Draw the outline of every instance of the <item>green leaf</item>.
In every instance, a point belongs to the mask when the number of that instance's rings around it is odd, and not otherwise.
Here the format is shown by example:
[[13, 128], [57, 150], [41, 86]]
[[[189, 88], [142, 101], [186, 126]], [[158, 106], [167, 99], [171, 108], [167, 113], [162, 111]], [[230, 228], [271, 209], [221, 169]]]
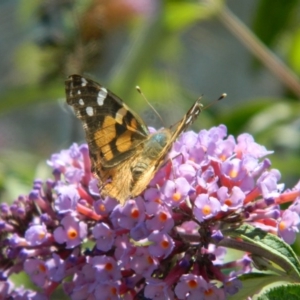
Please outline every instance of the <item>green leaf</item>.
[[221, 241], [221, 246], [225, 245], [232, 248], [249, 252], [252, 254], [270, 261], [281, 267], [282, 271], [277, 269], [278, 273], [286, 272], [286, 280], [299, 282], [300, 278], [300, 263], [296, 255], [293, 251], [291, 247], [275, 235], [266, 232], [258, 228], [256, 228], [247, 224], [244, 224], [237, 228], [222, 231], [224, 235], [234, 239], [225, 239]]
[[30, 105], [44, 101], [48, 101], [60, 98], [60, 97], [64, 97], [64, 87], [61, 80], [58, 82], [52, 82], [45, 84], [41, 84], [41, 83], [33, 85], [27, 85], [22, 87], [14, 88], [7, 90], [2, 96], [3, 101], [0, 101], [0, 114], [16, 108], [22, 107]]
[[272, 300], [280, 300], [284, 299], [293, 300], [299, 300], [300, 298], [300, 285], [298, 284], [289, 284], [280, 286], [271, 289], [266, 292], [258, 297], [257, 300], [263, 300], [267, 299]]
[[188, 27], [193, 25], [197, 21], [207, 19], [214, 15], [221, 6], [224, 1], [214, 1], [218, 4], [214, 5], [210, 5], [204, 4], [200, 2], [187, 2], [180, 1], [178, 2], [171, 2], [166, 5], [165, 23], [166, 29], [176, 32], [184, 30]]
[[31, 153], [15, 151], [8, 149], [6, 150], [1, 150], [0, 154], [1, 158], [0, 169], [1, 187], [3, 191], [1, 195], [2, 201], [10, 202], [14, 199], [19, 195], [24, 194], [28, 194], [32, 186], [33, 178], [48, 178], [51, 174], [51, 169], [45, 165], [44, 159], [41, 163], [38, 157]]
[[257, 98], [259, 99], [254, 99], [250, 101], [245, 102], [238, 105], [229, 109], [224, 110], [219, 114], [218, 119], [218, 123], [226, 124], [229, 133], [235, 135], [245, 130], [249, 121], [259, 112], [264, 110], [276, 103], [277, 99], [269, 98]]
[[239, 277], [239, 280], [241, 280], [243, 288], [236, 294], [232, 296], [228, 297], [228, 299], [233, 300], [247, 299], [247, 298], [252, 296], [256, 293], [258, 292], [266, 286], [275, 282], [279, 280], [279, 277], [272, 274], [254, 273], [250, 273], [252, 274], [245, 274]]
[[[287, 123], [288, 125], [293, 119], [297, 120], [299, 116], [298, 112], [300, 109], [300, 103], [292, 101], [289, 99], [267, 98], [255, 98], [228, 110], [224, 110], [218, 117], [218, 122], [226, 124], [229, 132], [230, 133], [235, 135], [245, 131], [249, 131], [254, 135], [260, 134], [276, 125]], [[265, 141], [263, 144], [266, 145]]]
[[292, 40], [290, 52], [288, 57], [290, 65], [292, 66], [293, 70], [299, 74], [300, 74], [300, 54], [299, 56], [300, 50], [300, 29], [299, 29], [291, 36]]

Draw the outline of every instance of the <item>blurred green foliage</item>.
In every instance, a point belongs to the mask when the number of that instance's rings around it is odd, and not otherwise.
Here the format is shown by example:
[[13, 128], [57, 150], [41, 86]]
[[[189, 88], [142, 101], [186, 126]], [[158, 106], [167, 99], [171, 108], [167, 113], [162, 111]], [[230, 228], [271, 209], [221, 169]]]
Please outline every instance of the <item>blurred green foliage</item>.
[[258, 6], [253, 22], [253, 31], [264, 43], [270, 47], [275, 46], [282, 35], [286, 34], [288, 30], [294, 31], [298, 25], [297, 15], [297, 11], [300, 3], [299, 0], [288, 0], [284, 1], [276, 0], [263, 0], [258, 2]]

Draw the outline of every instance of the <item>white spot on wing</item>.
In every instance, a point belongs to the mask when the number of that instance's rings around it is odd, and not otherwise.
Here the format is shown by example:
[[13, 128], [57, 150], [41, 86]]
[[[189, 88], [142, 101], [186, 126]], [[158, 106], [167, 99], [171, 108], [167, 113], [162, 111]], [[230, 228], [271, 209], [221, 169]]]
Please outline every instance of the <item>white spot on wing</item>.
[[191, 114], [186, 121], [185, 124], [189, 124], [192, 119], [193, 116]]
[[77, 94], [80, 95], [81, 93], [80, 89], [79, 91], [78, 89]]
[[92, 116], [93, 116], [94, 112], [93, 113], [93, 108], [91, 107], [86, 107], [86, 111], [87, 115]]
[[84, 103], [83, 99], [79, 99], [79, 103], [80, 105], [84, 105]]
[[84, 78], [81, 78], [81, 86], [84, 86], [82, 87], [86, 86], [87, 82], [88, 81]]
[[102, 87], [99, 92], [97, 98], [97, 102], [99, 106], [102, 106], [104, 102], [105, 98], [106, 100], [107, 93], [108, 93], [106, 89]]
[[[190, 113], [190, 114], [194, 114], [196, 109], [199, 110], [199, 106], [195, 104], [194, 105], [191, 110]], [[196, 114], [197, 114], [197, 113], [196, 112]]]

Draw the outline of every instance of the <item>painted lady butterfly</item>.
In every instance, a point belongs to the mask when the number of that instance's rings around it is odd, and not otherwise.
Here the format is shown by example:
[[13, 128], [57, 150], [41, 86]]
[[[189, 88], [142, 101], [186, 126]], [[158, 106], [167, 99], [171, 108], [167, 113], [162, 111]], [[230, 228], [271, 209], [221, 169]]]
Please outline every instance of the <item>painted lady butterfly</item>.
[[134, 112], [119, 98], [111, 92], [94, 81], [85, 78], [79, 75], [71, 75], [66, 81], [66, 95], [67, 103], [73, 107], [77, 117], [82, 121], [89, 149], [92, 166], [92, 172], [96, 175], [100, 182], [100, 191], [103, 196], [108, 195], [116, 199], [123, 205], [128, 198], [137, 196], [143, 192], [157, 171], [164, 161], [167, 154], [176, 138], [197, 118], [201, 111], [201, 107], [200, 98], [196, 101], [176, 126], [162, 129], [154, 133], [149, 133], [148, 127], [138, 115]]

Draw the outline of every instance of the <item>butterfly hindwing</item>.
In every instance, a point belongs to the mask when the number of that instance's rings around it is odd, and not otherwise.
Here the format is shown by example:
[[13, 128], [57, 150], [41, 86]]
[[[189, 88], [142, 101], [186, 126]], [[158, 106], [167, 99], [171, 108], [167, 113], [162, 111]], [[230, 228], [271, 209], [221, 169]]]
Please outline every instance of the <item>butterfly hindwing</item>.
[[153, 177], [155, 173], [164, 161], [167, 154], [173, 143], [180, 134], [183, 131], [192, 123], [199, 114], [201, 110], [201, 105], [198, 99], [179, 123], [169, 129], [162, 129], [154, 133], [150, 134], [146, 125], [139, 116], [135, 113], [119, 98], [111, 92], [92, 80], [87, 79], [79, 75], [71, 75], [66, 82], [66, 91], [67, 103], [73, 107], [77, 117], [82, 120], [89, 148], [92, 166], [92, 170], [99, 179], [101, 192], [102, 195], [108, 195], [119, 200], [123, 204], [130, 197], [136, 196], [142, 193]]

